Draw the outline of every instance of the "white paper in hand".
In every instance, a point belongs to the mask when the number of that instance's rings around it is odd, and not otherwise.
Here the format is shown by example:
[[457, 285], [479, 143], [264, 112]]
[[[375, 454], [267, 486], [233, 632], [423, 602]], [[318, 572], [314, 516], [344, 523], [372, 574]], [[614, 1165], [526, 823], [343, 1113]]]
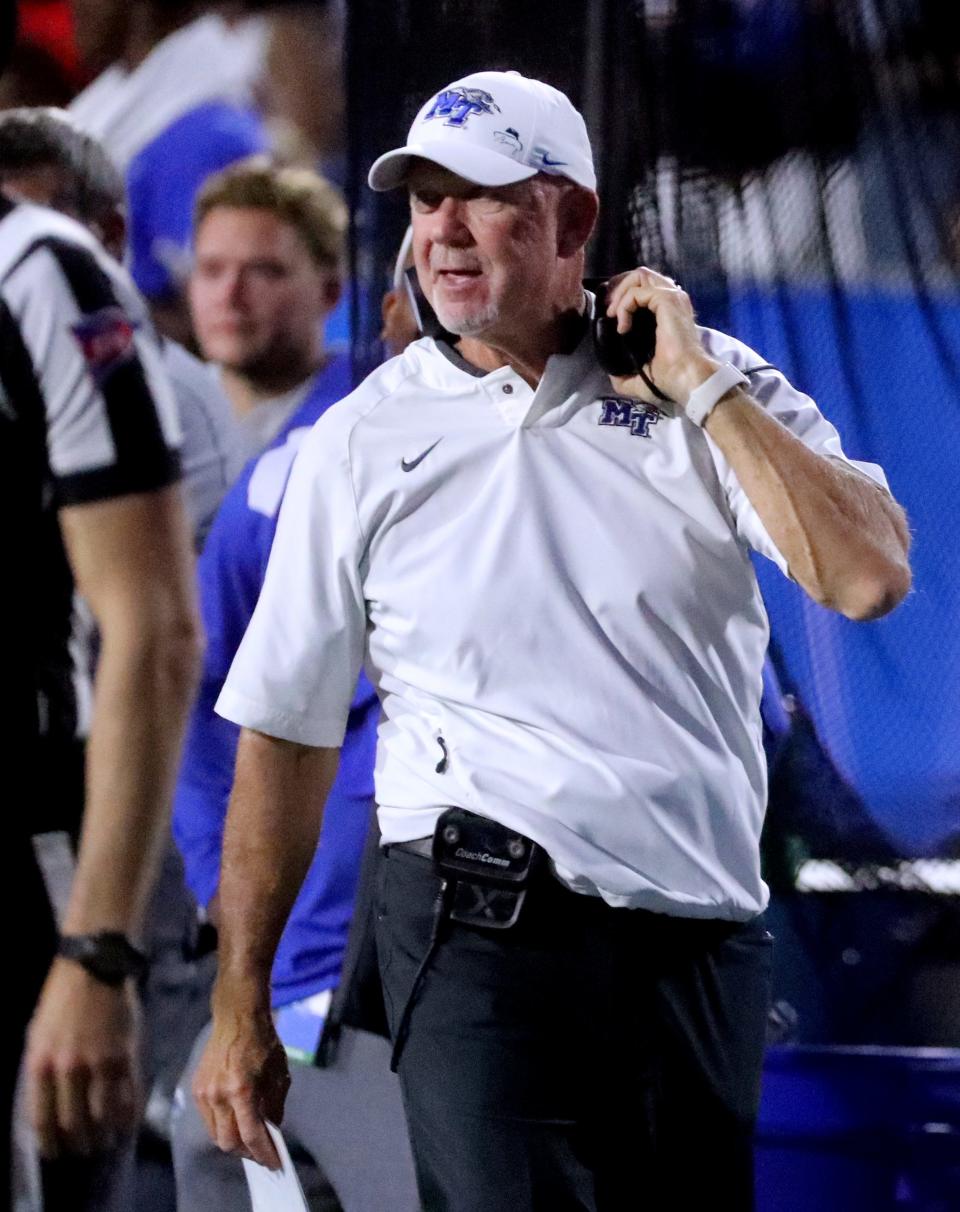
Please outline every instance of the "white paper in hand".
[[253, 1212], [310, 1212], [304, 1194], [281, 1132], [273, 1123], [267, 1121], [266, 1126], [281, 1161], [281, 1170], [275, 1171], [252, 1161], [243, 1158], [243, 1164], [251, 1196]]

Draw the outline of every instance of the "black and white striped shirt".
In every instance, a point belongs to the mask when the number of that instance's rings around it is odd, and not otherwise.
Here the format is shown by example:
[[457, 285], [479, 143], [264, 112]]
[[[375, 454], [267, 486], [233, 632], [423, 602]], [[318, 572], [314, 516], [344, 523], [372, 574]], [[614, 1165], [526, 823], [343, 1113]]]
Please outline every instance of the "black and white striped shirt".
[[0, 197], [0, 512], [6, 532], [0, 543], [4, 588], [0, 593], [0, 640], [6, 648], [6, 677], [2, 692], [5, 746], [30, 745], [38, 737], [66, 741], [85, 731], [86, 660], [79, 644], [74, 588], [57, 521], [57, 509], [161, 488], [179, 479], [179, 427], [175, 403], [161, 360], [160, 345], [145, 306], [129, 278], [83, 227], [57, 212]]

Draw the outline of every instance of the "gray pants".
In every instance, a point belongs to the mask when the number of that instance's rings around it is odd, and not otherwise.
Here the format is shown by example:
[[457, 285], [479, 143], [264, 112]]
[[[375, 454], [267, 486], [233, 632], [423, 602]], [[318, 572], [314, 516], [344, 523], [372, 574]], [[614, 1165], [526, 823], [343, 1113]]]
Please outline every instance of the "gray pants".
[[[417, 1212], [420, 1207], [398, 1080], [389, 1070], [390, 1044], [373, 1034], [344, 1028], [333, 1064], [325, 1069], [290, 1062], [292, 1083], [287, 1097], [282, 1129], [312, 1212], [328, 1212], [338, 1206], [329, 1193], [331, 1186], [344, 1212]], [[229, 1212], [250, 1210], [251, 1205], [241, 1161], [218, 1150], [210, 1139], [190, 1092], [190, 1084], [211, 1028], [207, 1027], [200, 1033], [177, 1091], [172, 1122], [172, 1141], [179, 1212], [208, 1212], [214, 1208]]]

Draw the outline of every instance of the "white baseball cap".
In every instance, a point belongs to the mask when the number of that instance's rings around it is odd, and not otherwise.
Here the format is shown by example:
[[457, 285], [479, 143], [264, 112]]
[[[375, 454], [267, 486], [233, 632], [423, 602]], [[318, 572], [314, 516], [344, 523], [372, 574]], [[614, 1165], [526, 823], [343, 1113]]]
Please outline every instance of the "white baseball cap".
[[375, 191], [386, 191], [404, 184], [413, 157], [428, 159], [478, 185], [497, 186], [521, 181], [541, 172], [565, 177], [593, 191], [597, 187], [590, 143], [583, 118], [563, 93], [547, 84], [512, 72], [487, 71], [470, 74], [439, 91], [423, 105], [411, 126], [405, 146], [383, 154], [372, 164], [367, 181]]

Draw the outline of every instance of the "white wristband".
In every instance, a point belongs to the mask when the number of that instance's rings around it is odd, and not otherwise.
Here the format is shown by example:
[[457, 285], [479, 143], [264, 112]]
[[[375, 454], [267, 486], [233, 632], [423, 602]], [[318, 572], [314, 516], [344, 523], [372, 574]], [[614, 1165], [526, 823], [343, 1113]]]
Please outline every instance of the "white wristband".
[[732, 364], [726, 361], [717, 371], [701, 384], [690, 394], [684, 410], [686, 417], [698, 427], [702, 427], [706, 419], [718, 402], [732, 387], [748, 383], [748, 377]]

